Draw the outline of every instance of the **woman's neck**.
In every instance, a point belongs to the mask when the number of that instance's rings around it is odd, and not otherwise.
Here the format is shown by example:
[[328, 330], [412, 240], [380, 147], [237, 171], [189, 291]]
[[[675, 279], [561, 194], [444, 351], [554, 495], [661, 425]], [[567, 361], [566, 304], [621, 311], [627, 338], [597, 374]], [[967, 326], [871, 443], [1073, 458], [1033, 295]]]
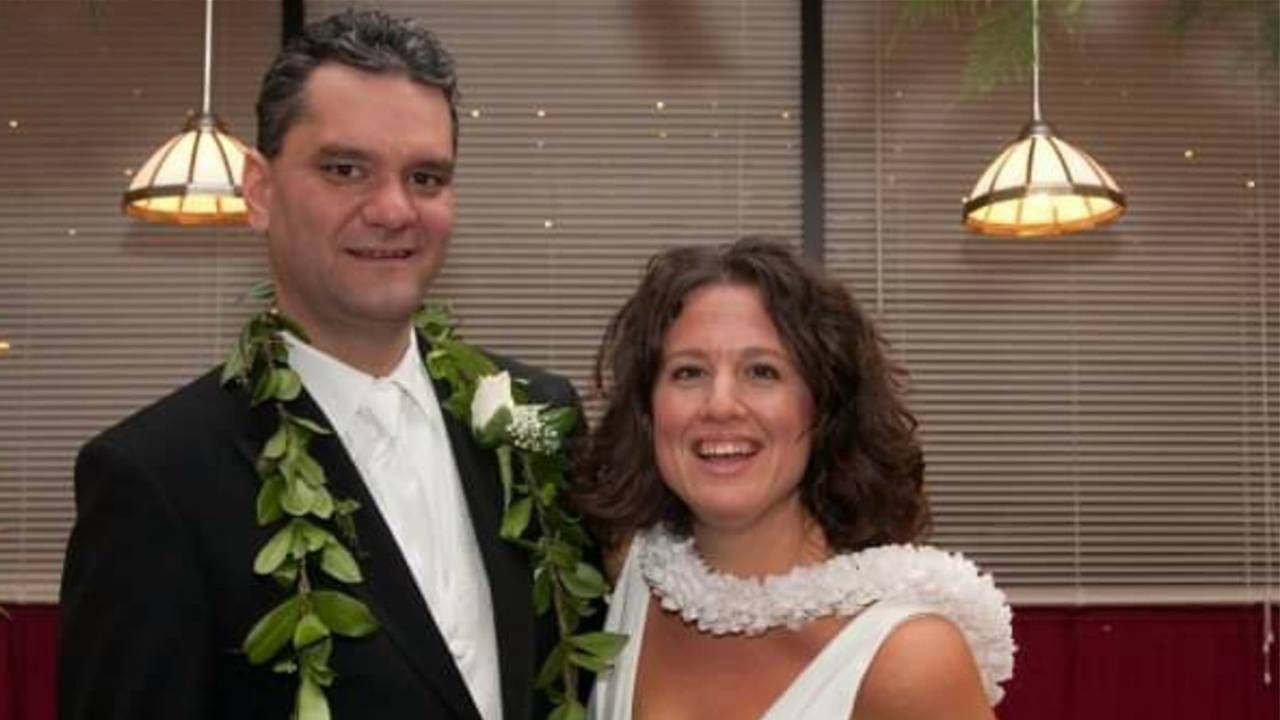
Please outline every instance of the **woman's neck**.
[[760, 577], [785, 573], [795, 567], [817, 563], [830, 557], [831, 552], [821, 526], [804, 512], [787, 518], [767, 519], [744, 528], [716, 528], [694, 521], [693, 534], [698, 553], [713, 570], [739, 577]]

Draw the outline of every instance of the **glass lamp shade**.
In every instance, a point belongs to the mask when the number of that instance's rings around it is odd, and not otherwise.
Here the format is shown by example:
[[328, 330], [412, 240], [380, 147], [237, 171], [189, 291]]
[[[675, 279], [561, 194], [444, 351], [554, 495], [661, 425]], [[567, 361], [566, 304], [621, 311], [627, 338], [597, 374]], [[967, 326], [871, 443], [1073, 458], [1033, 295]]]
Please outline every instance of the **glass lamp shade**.
[[126, 214], [151, 222], [190, 225], [221, 224], [244, 224], [247, 220], [247, 210], [242, 195], [242, 177], [246, 148], [241, 141], [227, 133], [222, 122], [210, 112], [191, 117], [182, 131], [156, 149], [136, 174], [123, 197], [123, 209]]
[[1060, 235], [1090, 229], [1114, 220], [1126, 210], [1124, 193], [1103, 167], [1085, 152], [1056, 136], [1047, 123], [1034, 121], [1026, 126], [1018, 139], [1006, 146], [982, 174], [964, 203], [963, 216], [967, 226], [981, 234], [1022, 237]]

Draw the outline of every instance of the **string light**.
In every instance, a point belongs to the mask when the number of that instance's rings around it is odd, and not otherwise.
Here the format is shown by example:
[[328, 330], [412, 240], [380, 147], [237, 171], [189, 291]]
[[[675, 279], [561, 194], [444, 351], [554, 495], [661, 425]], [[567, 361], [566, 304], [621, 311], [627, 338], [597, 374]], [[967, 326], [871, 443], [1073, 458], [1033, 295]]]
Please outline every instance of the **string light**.
[[481, 111], [478, 109], [472, 109], [470, 112], [470, 118], [477, 119], [481, 117]]
[[658, 100], [655, 104], [655, 108], [659, 111], [663, 111], [666, 106], [664, 101]]

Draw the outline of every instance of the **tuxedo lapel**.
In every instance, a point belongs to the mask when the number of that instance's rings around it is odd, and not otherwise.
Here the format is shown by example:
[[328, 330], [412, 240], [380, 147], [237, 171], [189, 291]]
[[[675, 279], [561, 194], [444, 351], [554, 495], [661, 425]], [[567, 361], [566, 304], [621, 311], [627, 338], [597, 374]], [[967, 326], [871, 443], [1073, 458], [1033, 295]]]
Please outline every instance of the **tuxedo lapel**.
[[[531, 715], [530, 699], [535, 659], [531, 588], [531, 569], [524, 550], [500, 537], [503, 503], [501, 481], [494, 452], [477, 444], [470, 429], [442, 407], [451, 446], [471, 518], [473, 528], [488, 577], [496, 630], [505, 720], [523, 720]], [[446, 383], [433, 380], [436, 395], [442, 402], [449, 397], [450, 389]]]
[[[479, 714], [441, 634], [390, 530], [349, 455], [336, 434], [314, 436], [309, 451], [325, 471], [330, 490], [336, 499], [349, 498], [359, 502], [360, 508], [354, 515], [358, 545], [353, 548], [364, 576], [362, 583], [345, 589], [367, 603], [379, 621], [381, 628], [441, 700], [460, 718], [479, 718]], [[252, 464], [273, 427], [274, 409], [269, 406], [255, 408], [238, 445]], [[325, 427], [333, 427], [306, 390], [290, 405], [290, 411], [317, 422]]]

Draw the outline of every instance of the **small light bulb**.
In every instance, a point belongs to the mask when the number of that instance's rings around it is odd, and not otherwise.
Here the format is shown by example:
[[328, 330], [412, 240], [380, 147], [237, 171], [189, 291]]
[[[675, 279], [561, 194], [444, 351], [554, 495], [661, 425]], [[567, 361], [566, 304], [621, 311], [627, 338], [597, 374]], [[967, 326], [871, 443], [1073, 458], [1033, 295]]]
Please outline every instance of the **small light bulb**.
[[1184, 158], [1190, 160], [1195, 158], [1196, 154], [1195, 149], [1186, 149], [1184, 152]]
[[1246, 188], [1251, 189], [1256, 188], [1256, 182], [1252, 179], [1248, 179], [1245, 184]]
[[472, 109], [470, 112], [470, 118], [481, 118], [481, 111], [478, 109]]
[[667, 131], [663, 130], [659, 131], [658, 136], [661, 139], [665, 139], [669, 136], [668, 135]]
[[11, 344], [6, 340], [0, 340], [0, 353], [7, 353], [11, 348]]
[[544, 109], [540, 108], [536, 110], [536, 116], [540, 118], [542, 118], [546, 117], [546, 112]]
[[788, 111], [782, 111], [780, 115], [781, 119], [785, 120], [789, 120], [791, 116], [790, 112]]
[[74, 237], [78, 235], [78, 230], [75, 228], [69, 228], [67, 231], [68, 236]]
[[17, 129], [20, 125], [19, 121], [15, 119], [8, 120], [8, 125], [10, 129]]
[[659, 111], [665, 110], [665, 101], [660, 100], [655, 103], [655, 108]]
[[554, 221], [550, 219], [546, 219], [543, 223], [544, 229], [553, 229], [555, 225]]

